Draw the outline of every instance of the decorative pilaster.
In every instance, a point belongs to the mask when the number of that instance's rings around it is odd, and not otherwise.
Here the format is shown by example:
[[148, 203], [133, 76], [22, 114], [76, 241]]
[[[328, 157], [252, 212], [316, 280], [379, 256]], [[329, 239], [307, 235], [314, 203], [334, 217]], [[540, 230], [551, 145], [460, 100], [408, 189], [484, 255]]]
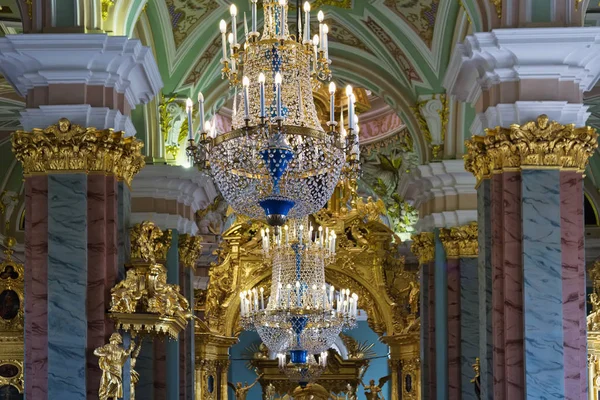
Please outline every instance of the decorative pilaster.
[[[80, 127], [63, 118], [57, 124], [30, 132], [16, 131], [13, 137], [13, 152], [23, 166], [25, 181], [27, 224], [25, 235], [26, 249], [25, 341], [27, 350], [25, 364], [26, 375], [33, 378], [26, 381], [26, 394], [28, 398], [62, 398], [84, 399], [96, 396], [101, 373], [92, 354], [93, 349], [104, 344], [113, 329], [105, 314], [110, 302], [109, 289], [116, 282], [118, 269], [117, 262], [118, 180], [128, 184], [145, 163], [141, 154], [142, 143], [119, 132]], [[74, 301], [75, 297], [86, 301]]]
[[446, 253], [447, 263], [447, 303], [448, 345], [448, 399], [454, 399], [477, 400], [474, 387], [470, 382], [472, 378], [472, 365], [478, 356], [479, 334], [478, 286], [477, 266], [478, 246], [478, 224], [474, 222], [469, 225], [440, 230], [440, 237]]
[[421, 360], [420, 340], [418, 331], [409, 333], [383, 337], [382, 341], [390, 347], [390, 370], [392, 377], [392, 399], [411, 400], [418, 400], [422, 399], [422, 386], [421, 367], [423, 364]]
[[481, 180], [487, 180], [491, 171], [490, 205], [492, 232], [492, 305], [494, 398], [512, 398], [585, 399], [587, 395], [587, 377], [585, 331], [585, 270], [583, 248], [582, 174], [590, 157], [597, 147], [597, 133], [590, 127], [576, 128], [574, 124], [565, 125], [549, 121], [548, 116], [542, 115], [535, 121], [487, 130], [485, 137], [474, 137], [468, 144], [469, 152], [465, 157], [465, 167]]
[[221, 336], [210, 332], [207, 326], [198, 321], [200, 332], [195, 335], [196, 347], [196, 399], [217, 400], [227, 400], [228, 396], [227, 386], [229, 363], [229, 348], [238, 342], [237, 338]]
[[420, 385], [422, 389], [422, 398], [425, 400], [432, 400], [436, 398], [435, 338], [435, 293], [434, 289], [435, 273], [434, 253], [435, 249], [434, 234], [425, 232], [412, 237], [413, 242], [411, 246], [411, 252], [418, 257], [420, 268], [420, 319], [421, 323], [420, 358], [421, 362], [420, 369]]

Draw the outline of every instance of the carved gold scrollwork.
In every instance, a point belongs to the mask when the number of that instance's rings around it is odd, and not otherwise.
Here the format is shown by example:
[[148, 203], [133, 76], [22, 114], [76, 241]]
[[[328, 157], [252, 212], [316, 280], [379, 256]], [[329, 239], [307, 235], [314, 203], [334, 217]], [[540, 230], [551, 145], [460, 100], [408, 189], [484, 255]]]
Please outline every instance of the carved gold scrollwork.
[[12, 148], [18, 161], [22, 162], [25, 176], [40, 173], [50, 173], [56, 171], [100, 172], [114, 175], [130, 184], [133, 178], [145, 164], [141, 150], [143, 146], [142, 142], [132, 137], [125, 137], [123, 132], [116, 132], [111, 129], [99, 130], [92, 128], [86, 128], [73, 124], [66, 118], [61, 118], [59, 122], [44, 129], [34, 129], [30, 132], [22, 131], [16, 131], [12, 138]]
[[594, 128], [588, 127], [576, 128], [574, 124], [563, 125], [555, 121], [550, 121], [546, 115], [540, 115], [536, 121], [528, 122], [522, 125], [514, 124], [508, 128], [498, 127], [494, 129], [486, 129], [485, 136], [475, 136], [466, 142], [468, 153], [464, 156], [466, 169], [471, 172], [480, 180], [489, 177], [490, 172], [496, 172], [513, 169], [532, 168], [552, 168], [576, 170], [583, 173], [590, 157], [598, 146], [598, 136]]
[[170, 247], [172, 238], [172, 234], [171, 230], [163, 231], [151, 222], [145, 222], [135, 225], [130, 231], [131, 251], [131, 260], [142, 260], [149, 263], [153, 263], [166, 260], [166, 255]]
[[6, 248], [4, 252], [5, 256], [5, 260], [0, 265], [0, 331], [5, 332], [22, 332], [24, 325], [24, 265], [16, 262], [12, 259], [13, 252], [12, 247], [16, 244], [16, 240], [11, 237], [6, 237], [4, 241]]
[[179, 242], [178, 247], [179, 257], [180, 261], [185, 267], [190, 268], [195, 270], [196, 263], [201, 253], [202, 249], [202, 244], [201, 246], [202, 238], [199, 236], [193, 236], [185, 234], [179, 236]]
[[431, 232], [425, 232], [411, 236], [413, 241], [411, 247], [411, 251], [418, 259], [420, 264], [426, 264], [434, 260], [435, 245], [434, 242], [434, 234]]
[[445, 249], [447, 258], [478, 257], [478, 227], [477, 222], [473, 222], [468, 225], [450, 228], [442, 228], [440, 231], [440, 239]]

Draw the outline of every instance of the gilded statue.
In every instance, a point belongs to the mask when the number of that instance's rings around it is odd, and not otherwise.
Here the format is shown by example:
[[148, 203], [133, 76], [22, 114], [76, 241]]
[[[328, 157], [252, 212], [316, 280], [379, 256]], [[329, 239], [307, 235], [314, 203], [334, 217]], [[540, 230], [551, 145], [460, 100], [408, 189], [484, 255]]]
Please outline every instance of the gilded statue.
[[593, 292], [589, 297], [590, 301], [592, 305], [592, 312], [587, 317], [587, 327], [588, 331], [600, 331], [600, 299], [597, 293]]
[[135, 369], [136, 364], [141, 348], [142, 342], [141, 344], [141, 340], [137, 346], [136, 346], [134, 351], [131, 353], [130, 360], [130, 400], [135, 400], [135, 388], [140, 378], [139, 374]]
[[472, 378], [470, 382], [474, 384], [474, 387], [477, 399], [481, 399], [481, 395], [480, 374], [480, 359], [476, 357], [475, 362], [472, 366], [473, 369], [475, 374], [473, 378]]
[[276, 395], [276, 390], [272, 383], [268, 383], [270, 384], [265, 388], [265, 396], [266, 400], [274, 400]]
[[123, 397], [123, 391], [122, 370], [123, 366], [133, 350], [133, 343], [128, 350], [122, 347], [122, 336], [118, 333], [114, 333], [110, 336], [109, 343], [94, 350], [94, 354], [99, 358], [99, 363], [102, 373], [99, 390], [99, 400], [103, 400], [118, 399]]
[[402, 290], [402, 294], [408, 292], [408, 303], [410, 308], [410, 312], [412, 315], [416, 315], [418, 311], [419, 306], [419, 302], [420, 286], [415, 280], [411, 280], [408, 287]]
[[235, 385], [230, 382], [228, 382], [228, 386], [233, 389], [233, 390], [235, 394], [235, 399], [238, 400], [246, 400], [248, 393], [258, 382], [262, 377], [265, 374], [260, 374], [254, 382], [250, 386], [246, 381], [243, 386], [241, 382], [237, 382]]
[[369, 385], [365, 385], [361, 379], [361, 383], [363, 386], [365, 391], [364, 393], [367, 400], [385, 400], [382, 392], [382, 388], [385, 384], [390, 378], [389, 375], [379, 379], [378, 385], [375, 385], [375, 380], [371, 379]]

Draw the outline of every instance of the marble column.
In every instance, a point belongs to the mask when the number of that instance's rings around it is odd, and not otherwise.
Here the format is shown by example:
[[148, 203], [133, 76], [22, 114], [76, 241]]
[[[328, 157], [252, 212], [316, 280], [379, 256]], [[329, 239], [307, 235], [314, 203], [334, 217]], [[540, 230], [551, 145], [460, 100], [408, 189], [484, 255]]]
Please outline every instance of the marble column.
[[478, 357], [479, 336], [478, 275], [477, 257], [478, 253], [478, 231], [477, 222], [464, 226], [440, 229], [440, 238], [444, 246], [447, 258], [448, 338], [448, 396], [450, 400], [457, 399], [474, 400], [478, 399], [472, 380], [475, 375], [472, 367]]
[[446, 256], [444, 247], [440, 238], [440, 232], [437, 228], [434, 233], [435, 252], [434, 261], [435, 276], [434, 277], [434, 294], [435, 300], [434, 309], [435, 331], [435, 341], [436, 395], [437, 400], [449, 400], [449, 354], [448, 343], [449, 345], [448, 331], [448, 269]]
[[[180, 390], [180, 371], [179, 367], [180, 347], [180, 341], [186, 330], [180, 332], [178, 340], [169, 340], [166, 344], [166, 399], [173, 400], [179, 400]], [[166, 265], [167, 269], [167, 282], [170, 284], [180, 285], [180, 275], [179, 244], [179, 232], [173, 229], [172, 236], [171, 246], [167, 255]]]
[[421, 394], [423, 400], [431, 400], [436, 399], [435, 337], [435, 298], [434, 285], [435, 275], [434, 252], [434, 234], [425, 232], [412, 237], [413, 242], [411, 246], [411, 252], [418, 258], [420, 269], [420, 309], [419, 309], [421, 325], [420, 345], [420, 361], [421, 359], [420, 372], [421, 380], [420, 385], [422, 389]]
[[[74, 125], [62, 118], [59, 124], [32, 132], [17, 131], [13, 137], [13, 146], [17, 160], [22, 161], [25, 178], [26, 210], [30, 212], [25, 233], [27, 246], [25, 269], [26, 278], [25, 295], [25, 346], [26, 394], [28, 398], [44, 399], [65, 398], [76, 399], [97, 398], [101, 372], [92, 350], [105, 344], [107, 338], [113, 331], [113, 324], [105, 316], [110, 303], [110, 289], [117, 280], [118, 247], [117, 238], [119, 216], [118, 195], [118, 179], [128, 184], [143, 162], [140, 143], [132, 138], [123, 138], [123, 132], [99, 131]], [[102, 163], [96, 162], [96, 140], [113, 141], [113, 147], [104, 150]]]
[[[470, 131], [475, 135], [467, 144], [465, 166], [478, 180], [480, 193], [480, 219], [487, 219], [482, 227], [480, 240], [492, 244], [480, 258], [480, 263], [489, 262], [492, 271], [481, 271], [486, 280], [481, 293], [487, 319], [490, 313], [488, 288], [491, 284], [492, 364], [489, 360], [490, 337], [480, 338], [480, 354], [487, 356], [482, 360], [483, 388], [493, 399], [587, 399], [587, 385], [585, 335], [585, 280], [583, 251], [582, 174], [597, 145], [596, 133], [585, 126], [589, 113], [583, 102], [583, 93], [592, 90], [600, 77], [597, 60], [600, 55], [599, 28], [582, 28], [497, 29], [491, 32], [469, 35], [462, 44], [457, 45], [443, 83], [451, 96], [474, 106], [477, 115]], [[490, 368], [494, 382], [490, 385]]]

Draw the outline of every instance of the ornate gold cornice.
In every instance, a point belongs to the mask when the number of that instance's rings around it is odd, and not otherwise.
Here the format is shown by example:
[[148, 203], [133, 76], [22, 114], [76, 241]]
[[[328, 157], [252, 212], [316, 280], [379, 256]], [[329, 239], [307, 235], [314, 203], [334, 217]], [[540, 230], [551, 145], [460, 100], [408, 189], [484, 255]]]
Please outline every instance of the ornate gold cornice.
[[16, 131], [12, 138], [12, 148], [16, 158], [23, 164], [24, 176], [43, 173], [50, 173], [58, 171], [101, 172], [114, 175], [119, 179], [131, 184], [133, 178], [145, 164], [141, 150], [143, 146], [142, 142], [132, 137], [125, 137], [123, 132], [115, 132], [111, 129], [99, 130], [92, 128], [86, 128], [73, 124], [66, 118], [61, 118], [58, 123], [43, 129], [34, 129], [30, 132], [22, 131]]
[[461, 258], [478, 257], [478, 226], [477, 222], [473, 222], [468, 225], [450, 228], [441, 228], [439, 236], [445, 250], [447, 258]]
[[186, 267], [190, 268], [195, 269], [196, 263], [201, 253], [202, 248], [201, 244], [202, 238], [199, 236], [192, 236], [185, 234], [179, 236], [179, 242], [178, 246], [179, 256], [180, 262]]
[[418, 259], [420, 264], [425, 264], [433, 261], [434, 259], [435, 248], [434, 239], [434, 234], [431, 232], [424, 232], [412, 236], [413, 242], [411, 246], [411, 251]]
[[489, 177], [490, 172], [528, 168], [551, 168], [575, 170], [583, 173], [590, 157], [598, 146], [598, 135], [594, 128], [588, 127], [576, 128], [574, 124], [562, 125], [555, 121], [550, 122], [546, 115], [541, 115], [535, 120], [522, 125], [514, 124], [507, 128], [498, 127], [494, 129], [486, 129], [485, 136], [475, 136], [466, 142], [468, 153], [464, 156], [466, 169], [471, 172], [480, 180]]
[[152, 222], [146, 221], [135, 225], [130, 230], [131, 254], [131, 260], [142, 260], [148, 263], [154, 264], [158, 261], [165, 261], [167, 253], [171, 245], [172, 237], [172, 230], [167, 230], [163, 231]]

